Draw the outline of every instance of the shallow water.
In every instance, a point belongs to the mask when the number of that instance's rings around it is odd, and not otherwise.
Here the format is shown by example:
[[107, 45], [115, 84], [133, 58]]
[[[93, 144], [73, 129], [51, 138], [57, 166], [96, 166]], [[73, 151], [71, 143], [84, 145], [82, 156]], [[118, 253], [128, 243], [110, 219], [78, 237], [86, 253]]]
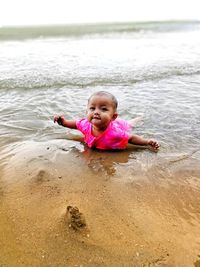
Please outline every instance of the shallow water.
[[36, 38], [30, 39], [8, 40], [3, 39], [0, 43], [1, 50], [0, 79], [0, 91], [1, 137], [0, 142], [1, 146], [14, 141], [31, 140], [47, 140], [65, 135], [65, 131], [52, 123], [53, 114], [62, 113], [67, 117], [76, 119], [84, 116], [88, 96], [93, 92], [99, 90], [106, 90], [116, 95], [119, 101], [119, 115], [125, 119], [130, 119], [142, 114], [145, 123], [135, 130], [142, 135], [154, 137], [160, 140], [164, 149], [171, 151], [188, 150], [192, 151], [199, 143], [200, 101], [199, 88], [200, 54], [199, 23], [188, 25], [183, 23], [182, 29], [179, 24], [160, 24], [148, 29], [147, 24], [136, 31], [133, 24], [133, 30], [123, 30], [118, 29], [108, 33], [99, 33], [81, 34], [74, 36], [68, 35], [57, 37]]
[[[199, 238], [200, 154], [200, 104], [200, 56], [199, 23], [171, 23], [127, 24], [75, 27], [54, 27], [15, 29], [0, 29], [0, 48], [1, 52], [0, 65], [0, 192], [1, 218], [0, 223], [1, 241], [0, 264], [7, 266], [73, 266], [193, 266], [198, 260], [200, 242]], [[154, 153], [141, 147], [130, 146], [123, 152], [102, 152], [89, 149], [80, 142], [80, 134], [76, 131], [65, 129], [53, 123], [53, 114], [64, 114], [69, 120], [84, 117], [87, 100], [91, 93], [99, 90], [105, 90], [115, 94], [119, 101], [119, 117], [129, 119], [143, 115], [143, 121], [133, 130], [137, 134], [158, 139], [161, 145], [160, 153]], [[66, 205], [77, 205], [86, 217], [89, 232], [77, 233], [70, 230], [65, 219]]]

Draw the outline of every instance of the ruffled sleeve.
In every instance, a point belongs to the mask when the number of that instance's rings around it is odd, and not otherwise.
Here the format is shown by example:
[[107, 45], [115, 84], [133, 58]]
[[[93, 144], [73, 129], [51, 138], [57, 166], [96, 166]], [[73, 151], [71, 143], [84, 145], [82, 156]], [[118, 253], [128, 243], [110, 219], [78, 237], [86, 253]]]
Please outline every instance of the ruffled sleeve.
[[77, 121], [76, 122], [77, 129], [83, 133], [85, 136], [90, 130], [90, 124], [88, 120], [84, 118], [85, 119], [81, 119]]

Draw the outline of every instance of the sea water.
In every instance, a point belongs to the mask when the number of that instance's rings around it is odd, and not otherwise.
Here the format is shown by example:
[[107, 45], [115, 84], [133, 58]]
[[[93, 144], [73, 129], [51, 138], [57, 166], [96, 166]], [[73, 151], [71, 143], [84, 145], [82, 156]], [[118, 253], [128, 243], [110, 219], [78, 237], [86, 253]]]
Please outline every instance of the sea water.
[[146, 137], [157, 139], [161, 144], [161, 150], [167, 153], [195, 153], [199, 149], [200, 125], [200, 22], [165, 22], [82, 25], [0, 28], [0, 144], [1, 150], [13, 143], [18, 143], [29, 140], [37, 141], [46, 141], [59, 138], [67, 138], [65, 133], [74, 132], [53, 124], [53, 115], [62, 114], [69, 119], [76, 119], [84, 117], [87, 100], [91, 93], [100, 90], [108, 91], [114, 94], [119, 102], [119, 117], [129, 120], [138, 116], [143, 116], [143, 121], [133, 132]]

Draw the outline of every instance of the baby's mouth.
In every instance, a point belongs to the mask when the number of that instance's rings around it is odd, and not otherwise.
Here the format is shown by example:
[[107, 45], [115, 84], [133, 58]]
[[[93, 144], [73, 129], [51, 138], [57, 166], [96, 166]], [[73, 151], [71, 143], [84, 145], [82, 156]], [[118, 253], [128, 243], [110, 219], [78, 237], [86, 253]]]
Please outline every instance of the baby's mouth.
[[93, 119], [100, 120], [100, 117], [96, 116], [93, 116]]

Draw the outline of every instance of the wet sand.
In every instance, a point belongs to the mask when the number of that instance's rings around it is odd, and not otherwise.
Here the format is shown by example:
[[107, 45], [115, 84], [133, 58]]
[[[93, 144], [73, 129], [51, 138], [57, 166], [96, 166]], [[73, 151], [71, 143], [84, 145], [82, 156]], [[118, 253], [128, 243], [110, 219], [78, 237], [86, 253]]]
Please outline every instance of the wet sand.
[[[33, 266], [60, 266], [141, 266], [198, 267], [200, 263], [200, 169], [199, 165], [200, 153], [196, 151], [190, 155], [179, 154], [175, 155], [167, 155], [161, 151], [157, 155], [147, 150], [132, 147], [122, 152], [106, 152], [92, 151], [73, 141], [58, 140], [54, 141], [37, 143], [33, 142], [25, 142], [20, 145], [13, 146], [10, 156], [5, 159], [5, 163], [0, 172], [0, 266], [10, 267]], [[85, 218], [86, 226], [75, 229], [71, 226], [70, 216], [65, 213], [68, 205], [78, 208]]]

